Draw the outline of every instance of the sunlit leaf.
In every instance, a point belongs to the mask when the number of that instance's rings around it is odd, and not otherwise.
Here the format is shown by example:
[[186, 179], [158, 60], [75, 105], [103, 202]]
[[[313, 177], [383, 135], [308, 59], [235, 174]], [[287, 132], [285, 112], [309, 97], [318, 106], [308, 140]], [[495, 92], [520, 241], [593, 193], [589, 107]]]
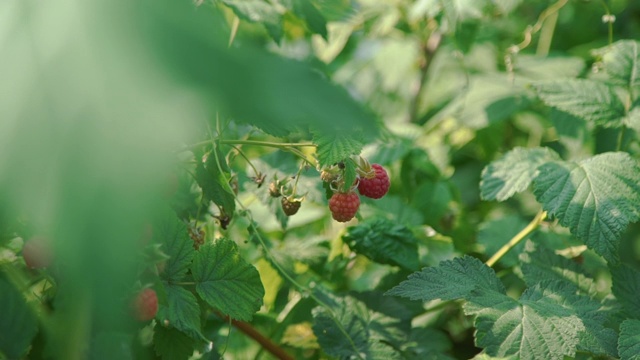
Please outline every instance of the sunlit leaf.
[[604, 70], [612, 83], [626, 86], [630, 88], [640, 86], [640, 42], [633, 40], [620, 40], [606, 47], [594, 50], [594, 54], [602, 58]]

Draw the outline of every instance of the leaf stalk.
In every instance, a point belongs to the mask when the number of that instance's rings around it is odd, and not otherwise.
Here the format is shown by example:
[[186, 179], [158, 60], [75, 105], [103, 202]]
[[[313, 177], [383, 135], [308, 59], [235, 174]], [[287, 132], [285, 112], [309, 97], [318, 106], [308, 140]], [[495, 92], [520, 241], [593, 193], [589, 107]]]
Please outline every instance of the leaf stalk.
[[510, 250], [530, 234], [537, 229], [542, 222], [546, 219], [547, 215], [546, 211], [541, 210], [527, 226], [525, 227], [517, 234], [497, 251], [486, 263], [487, 266], [491, 267], [502, 257]]

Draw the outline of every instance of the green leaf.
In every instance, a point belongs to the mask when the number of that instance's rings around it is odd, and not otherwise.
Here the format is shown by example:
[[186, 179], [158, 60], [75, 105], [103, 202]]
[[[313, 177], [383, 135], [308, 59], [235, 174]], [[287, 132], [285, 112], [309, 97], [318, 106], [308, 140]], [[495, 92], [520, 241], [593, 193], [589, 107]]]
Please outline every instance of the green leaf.
[[452, 344], [447, 334], [440, 330], [430, 327], [412, 328], [411, 330], [410, 337], [407, 343], [407, 347], [404, 352], [405, 354], [409, 355], [406, 359], [415, 360], [450, 360], [455, 359], [445, 353], [451, 351]]
[[609, 46], [600, 49], [594, 50], [594, 54], [601, 57], [604, 66], [604, 70], [612, 83], [626, 86], [630, 88], [640, 86], [640, 42], [632, 40], [622, 40], [616, 42]]
[[181, 281], [187, 272], [195, 253], [193, 242], [188, 234], [187, 226], [173, 214], [162, 219], [163, 221], [157, 222], [154, 228], [154, 233], [158, 232], [162, 245], [162, 249], [170, 258], [166, 260], [166, 264], [163, 271], [160, 275], [163, 280], [170, 282], [174, 282]]
[[562, 290], [562, 286], [558, 286], [554, 283], [543, 283], [528, 289], [523, 293], [519, 301], [514, 300], [505, 295], [494, 292], [485, 292], [475, 291], [471, 296], [472, 300], [464, 305], [465, 313], [476, 316], [475, 322], [476, 330], [475, 341], [477, 346], [483, 348], [488, 355], [501, 357], [512, 356], [525, 360], [532, 359], [561, 359], [565, 356], [574, 356], [579, 340], [579, 335], [585, 328], [582, 322], [574, 312], [562, 306], [564, 299], [571, 294]]
[[294, 10], [297, 15], [301, 18], [305, 20], [307, 25], [312, 32], [320, 35], [326, 40], [328, 40], [327, 24], [326, 20], [322, 14], [316, 7], [313, 1], [307, 0], [295, 0], [294, 5]]
[[359, 139], [351, 134], [346, 134], [338, 131], [328, 132], [314, 131], [313, 136], [313, 141], [317, 146], [317, 157], [320, 166], [328, 166], [337, 163], [346, 159], [352, 155], [357, 155], [362, 151], [363, 144]]
[[357, 177], [356, 166], [353, 161], [345, 161], [344, 164], [345, 166], [343, 176], [344, 184], [342, 190], [346, 192], [347, 192], [352, 188], [354, 183], [355, 183]]
[[10, 359], [22, 359], [38, 330], [38, 323], [36, 318], [27, 304], [26, 300], [18, 290], [5, 279], [4, 274], [0, 272], [0, 309], [2, 309], [2, 316], [0, 316], [0, 354], [3, 354]]
[[567, 79], [563, 80], [555, 80], [533, 83], [532, 87], [545, 104], [598, 125], [606, 127], [619, 127], [625, 123], [625, 107], [613, 88], [603, 83], [590, 80], [580, 79]]
[[204, 165], [199, 162], [196, 168], [196, 180], [203, 191], [203, 195], [206, 200], [211, 201], [223, 208], [226, 215], [232, 216], [235, 210], [235, 195], [229, 184], [229, 180], [231, 177], [225, 158], [217, 146], [208, 155]]
[[584, 293], [592, 296], [596, 295], [597, 289], [596, 285], [593, 279], [579, 264], [572, 260], [556, 254], [550, 250], [542, 246], [537, 245], [532, 241], [527, 241], [525, 247], [525, 251], [520, 254], [521, 268], [525, 282], [530, 286], [545, 280], [554, 280], [566, 282], [578, 287]]
[[331, 356], [342, 358], [391, 359], [401, 359], [400, 354], [388, 344], [393, 341], [394, 335], [390, 334], [397, 321], [369, 311], [364, 304], [350, 297], [335, 299], [336, 305], [331, 311], [321, 306], [314, 308], [312, 312], [314, 320], [312, 328], [323, 350]]
[[157, 325], [154, 329], [153, 341], [155, 353], [163, 360], [170, 360], [187, 359], [192, 356], [196, 344], [194, 340], [176, 329]]
[[474, 289], [479, 289], [500, 294], [506, 294], [504, 286], [496, 276], [494, 271], [476, 258], [466, 255], [465, 256], [441, 262], [437, 267], [424, 268], [419, 272], [413, 273], [402, 283], [388, 291], [385, 295], [406, 297], [415, 300], [429, 301], [434, 299], [451, 300], [464, 298], [466, 300]]
[[232, 318], [247, 321], [251, 320], [253, 313], [259, 310], [263, 302], [264, 290], [259, 274], [255, 268], [244, 260], [239, 254], [236, 243], [228, 239], [222, 238], [211, 244], [207, 244], [201, 247], [195, 256], [192, 268], [193, 277], [196, 283], [196, 291], [208, 304], [218, 309]]
[[620, 325], [620, 334], [618, 348], [619, 355], [621, 360], [636, 360], [640, 359], [640, 320], [634, 319], [627, 319]]
[[628, 315], [636, 319], [640, 319], [640, 271], [639, 271], [624, 264], [611, 268], [612, 280], [612, 292], [623, 307]]
[[201, 325], [200, 318], [201, 314], [197, 299], [194, 294], [179, 286], [175, 285], [166, 285], [165, 289], [167, 296], [167, 307], [161, 306], [158, 312], [158, 318], [169, 321], [170, 325], [183, 332], [196, 340], [200, 339], [207, 340], [201, 333]]
[[543, 165], [539, 168], [540, 173], [534, 182], [534, 195], [551, 217], [558, 218], [562, 225], [569, 228], [574, 235], [609, 261], [616, 262], [618, 258], [618, 246], [620, 236], [630, 222], [637, 222], [640, 212], [640, 165], [625, 152], [600, 154], [577, 163], [571, 162], [554, 162]]
[[[478, 244], [484, 246], [484, 254], [489, 255], [493, 255], [514, 236], [524, 228], [527, 224], [519, 215], [508, 215], [503, 217], [489, 220], [481, 224], [480, 223], [477, 239]], [[518, 264], [518, 255], [524, 250], [524, 242], [521, 242], [504, 255], [498, 262], [504, 266], [511, 267]]]
[[375, 220], [365, 222], [349, 228], [343, 239], [351, 249], [357, 253], [365, 256], [373, 261], [384, 264], [388, 264], [398, 266], [408, 270], [417, 270], [419, 267], [419, 263], [417, 241], [411, 230], [402, 224], [398, 224], [384, 218], [376, 218]]
[[503, 201], [511, 197], [516, 193], [526, 190], [538, 173], [538, 167], [547, 162], [555, 160], [559, 160], [559, 156], [554, 152], [547, 148], [537, 148], [529, 149], [517, 147], [507, 153], [500, 159], [493, 162], [483, 169], [480, 183], [481, 197], [485, 200], [494, 200]]
[[282, 16], [274, 6], [266, 1], [258, 0], [221, 0], [224, 4], [231, 8], [238, 17], [244, 20], [255, 23], [260, 23], [264, 25], [272, 38], [279, 43], [283, 35]]

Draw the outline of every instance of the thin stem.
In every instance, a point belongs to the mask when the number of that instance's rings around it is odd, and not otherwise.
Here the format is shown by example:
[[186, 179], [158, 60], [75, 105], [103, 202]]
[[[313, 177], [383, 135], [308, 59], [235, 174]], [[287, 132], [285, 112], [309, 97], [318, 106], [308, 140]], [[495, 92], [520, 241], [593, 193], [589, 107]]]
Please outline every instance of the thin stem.
[[601, 3], [606, 13], [605, 17], [602, 18], [607, 20], [606, 21], [608, 25], [608, 45], [611, 45], [613, 42], [613, 22], [615, 21], [615, 17], [612, 17], [611, 11], [610, 10], [605, 0], [601, 0]]
[[524, 239], [535, 230], [537, 229], [539, 225], [543, 222], [547, 215], [547, 212], [541, 210], [528, 225], [524, 228], [496, 252], [486, 263], [487, 266], [491, 267], [503, 256], [511, 249]]
[[260, 173], [254, 165], [246, 155], [239, 147], [235, 145], [231, 145], [237, 152], [250, 166], [253, 170], [256, 176], [256, 177], [260, 176]]
[[245, 334], [260, 344], [261, 346], [278, 359], [283, 360], [294, 360], [294, 358], [285, 351], [285, 350], [255, 329], [251, 324], [244, 322], [231, 319], [227, 316], [222, 316], [226, 321], [230, 321], [231, 324]]
[[620, 130], [618, 136], [616, 147], [616, 151], [621, 151], [622, 149], [624, 138], [626, 127], [627, 126], [623, 126]]
[[555, 13], [550, 14], [548, 18], [544, 22], [544, 24], [540, 32], [540, 35], [536, 52], [538, 56], [547, 56], [549, 53], [554, 33], [558, 18], [558, 12], [553, 12]]

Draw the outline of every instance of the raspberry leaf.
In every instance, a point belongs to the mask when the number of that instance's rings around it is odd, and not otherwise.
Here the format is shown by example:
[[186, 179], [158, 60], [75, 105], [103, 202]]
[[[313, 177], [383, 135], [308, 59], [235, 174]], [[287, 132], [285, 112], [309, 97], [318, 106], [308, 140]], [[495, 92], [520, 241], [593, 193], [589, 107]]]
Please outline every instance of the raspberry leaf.
[[507, 153], [500, 159], [493, 162], [483, 169], [480, 185], [481, 197], [485, 200], [494, 200], [503, 201], [511, 197], [516, 193], [526, 190], [538, 173], [538, 167], [547, 162], [559, 159], [558, 154], [547, 148], [539, 148], [529, 149], [517, 147]]
[[542, 165], [539, 169], [540, 173], [534, 181], [534, 193], [537, 199], [550, 216], [559, 219], [560, 224], [569, 228], [571, 232], [588, 246], [611, 262], [617, 262], [619, 238], [629, 223], [637, 221], [640, 213], [640, 165], [626, 153], [604, 153], [579, 162], [553, 162]]
[[205, 164], [198, 162], [196, 169], [196, 180], [203, 191], [203, 195], [206, 200], [211, 201], [223, 208], [227, 215], [231, 216], [235, 210], [235, 195], [229, 184], [229, 180], [231, 177], [229, 168], [223, 154], [217, 145], [208, 155]]
[[317, 146], [317, 157], [320, 166], [328, 166], [341, 161], [353, 155], [359, 154], [363, 147], [363, 143], [351, 134], [346, 134], [343, 132], [334, 131], [330, 132], [314, 131], [313, 136], [313, 141]]
[[408, 270], [416, 270], [420, 267], [418, 256], [417, 241], [411, 230], [404, 226], [383, 218], [378, 219], [357, 225], [357, 226], [349, 228], [343, 239], [354, 252], [365, 256], [373, 261], [384, 264], [388, 264], [401, 267]]
[[640, 294], [640, 271], [623, 264], [611, 269], [612, 279], [612, 292], [623, 307], [628, 316], [640, 319], [640, 296], [637, 295]]
[[22, 294], [8, 281], [4, 277], [0, 272], [0, 309], [3, 309], [0, 319], [0, 349], [0, 353], [9, 358], [14, 359], [22, 358], [25, 354], [32, 340], [38, 331], [38, 324], [36, 318], [27, 304]]
[[640, 42], [632, 40], [622, 40], [603, 48], [594, 50], [594, 54], [602, 58], [603, 67], [611, 82], [618, 85], [626, 86], [630, 88], [640, 86]]
[[192, 270], [197, 292], [209, 305], [218, 309], [232, 318], [245, 321], [251, 320], [253, 313], [259, 310], [263, 302], [264, 290], [258, 271], [241, 257], [238, 251], [237, 246], [232, 240], [221, 238], [214, 243], [201, 246], [194, 259]]
[[624, 125], [626, 115], [624, 105], [616, 93], [613, 87], [603, 83], [591, 80], [579, 79], [567, 79], [565, 80], [553, 80], [535, 83], [532, 87], [545, 104], [586, 120], [596, 125], [607, 127], [618, 127]]
[[154, 232], [157, 231], [162, 242], [162, 250], [170, 257], [166, 262], [165, 268], [161, 274], [162, 280], [170, 282], [181, 281], [184, 277], [190, 265], [195, 254], [193, 243], [188, 234], [187, 226], [174, 215], [170, 214], [155, 224]]
[[263, 24], [274, 41], [279, 43], [283, 34], [282, 16], [275, 6], [267, 2], [256, 0], [222, 0], [221, 2], [225, 5], [231, 8], [236, 15], [243, 20], [255, 23]]
[[620, 334], [618, 346], [619, 355], [621, 360], [636, 360], [640, 359], [640, 320], [634, 319], [627, 319], [620, 325]]
[[155, 326], [154, 329], [153, 341], [155, 353], [164, 360], [175, 359], [187, 359], [193, 354], [193, 350], [196, 344], [196, 341], [174, 328], [161, 326]]
[[170, 325], [188, 335], [194, 339], [208, 340], [201, 333], [201, 329], [200, 318], [201, 312], [195, 295], [182, 287], [174, 285], [167, 285], [165, 288], [167, 299], [167, 306], [160, 306], [159, 313], [157, 317], [168, 320]]

